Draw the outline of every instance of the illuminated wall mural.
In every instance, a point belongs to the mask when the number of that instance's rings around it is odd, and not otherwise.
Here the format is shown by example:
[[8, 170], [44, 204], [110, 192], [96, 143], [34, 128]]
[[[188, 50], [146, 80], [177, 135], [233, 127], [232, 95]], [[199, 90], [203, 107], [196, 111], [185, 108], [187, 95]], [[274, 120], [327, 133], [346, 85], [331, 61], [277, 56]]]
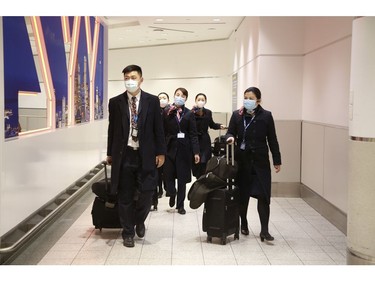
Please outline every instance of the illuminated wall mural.
[[46, 122], [44, 130], [70, 126], [80, 123], [84, 123], [103, 118], [104, 83], [103, 79], [104, 35], [104, 28], [97, 17], [3, 17], [4, 75], [5, 127], [5, 139], [23, 134], [19, 121], [19, 112], [18, 99], [19, 95], [39, 95], [44, 94], [46, 98]]

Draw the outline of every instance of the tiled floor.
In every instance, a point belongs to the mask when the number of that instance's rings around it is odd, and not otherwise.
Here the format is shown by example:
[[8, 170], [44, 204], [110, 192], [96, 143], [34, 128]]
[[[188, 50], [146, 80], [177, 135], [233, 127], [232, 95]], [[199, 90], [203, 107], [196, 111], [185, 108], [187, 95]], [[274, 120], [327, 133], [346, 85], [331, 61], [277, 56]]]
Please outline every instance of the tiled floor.
[[[39, 261], [37, 265], [346, 265], [346, 236], [302, 200], [298, 198], [289, 198], [273, 197], [271, 205], [270, 232], [276, 239], [271, 243], [261, 242], [259, 238], [260, 226], [257, 212], [255, 198], [250, 200], [248, 216], [249, 221], [250, 235], [246, 236], [240, 235], [240, 240], [234, 240], [233, 235], [228, 237], [227, 245], [221, 245], [219, 239], [213, 238], [213, 243], [206, 243], [206, 233], [202, 231], [202, 218], [203, 206], [195, 210], [188, 208], [190, 201], [186, 200], [186, 215], [181, 215], [168, 206], [168, 198], [164, 197], [159, 200], [158, 211], [151, 212], [146, 222], [146, 236], [142, 239], [135, 237], [136, 244], [134, 248], [124, 248], [120, 229], [111, 229], [95, 230], [92, 224], [91, 212], [92, 204], [90, 204], [70, 227], [45, 254]], [[94, 194], [89, 194], [89, 200], [94, 199]]]

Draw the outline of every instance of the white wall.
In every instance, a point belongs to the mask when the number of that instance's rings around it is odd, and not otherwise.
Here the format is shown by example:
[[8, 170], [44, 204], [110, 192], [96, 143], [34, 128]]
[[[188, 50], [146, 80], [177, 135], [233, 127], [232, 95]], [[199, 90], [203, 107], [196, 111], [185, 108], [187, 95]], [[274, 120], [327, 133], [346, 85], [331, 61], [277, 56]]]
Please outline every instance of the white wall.
[[106, 156], [106, 150], [107, 120], [101, 120], [86, 124], [82, 124], [69, 128], [63, 128], [50, 132], [33, 135], [28, 135], [5, 142], [1, 157], [6, 163], [3, 168], [2, 183], [0, 194], [0, 237], [76, 181], [103, 160]]
[[161, 92], [166, 92], [172, 100], [176, 88], [183, 87], [187, 89], [189, 93], [187, 104], [188, 107], [193, 107], [195, 95], [201, 92], [205, 93], [208, 99], [207, 108], [219, 112], [231, 112], [231, 106], [230, 102], [231, 92], [231, 77], [228, 72], [230, 55], [228, 40], [186, 44], [114, 50], [109, 50], [109, 96], [111, 97], [124, 92], [124, 87], [122, 69], [129, 64], [136, 64], [142, 67], [144, 80], [142, 85], [142, 89], [156, 95]]
[[344, 212], [347, 212], [347, 195], [348, 185], [347, 181], [348, 167], [348, 125], [351, 47], [352, 17], [312, 17], [305, 20], [305, 32], [304, 47], [305, 53], [303, 65], [303, 82], [302, 117], [303, 121], [301, 181], [317, 193]]

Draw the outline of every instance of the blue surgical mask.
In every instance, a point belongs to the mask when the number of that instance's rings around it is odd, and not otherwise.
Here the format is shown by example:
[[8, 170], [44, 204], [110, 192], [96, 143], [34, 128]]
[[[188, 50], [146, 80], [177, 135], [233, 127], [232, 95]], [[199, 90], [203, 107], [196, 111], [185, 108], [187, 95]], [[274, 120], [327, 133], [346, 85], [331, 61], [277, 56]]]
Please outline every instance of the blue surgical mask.
[[175, 96], [174, 99], [174, 104], [177, 106], [183, 106], [185, 103], [185, 98], [179, 96]]
[[243, 104], [245, 108], [247, 111], [251, 111], [255, 109], [257, 105], [256, 102], [256, 100], [244, 99], [244, 100]]
[[129, 80], [125, 80], [125, 86], [127, 91], [131, 93], [133, 93], [137, 91], [138, 89], [138, 81], [130, 79]]

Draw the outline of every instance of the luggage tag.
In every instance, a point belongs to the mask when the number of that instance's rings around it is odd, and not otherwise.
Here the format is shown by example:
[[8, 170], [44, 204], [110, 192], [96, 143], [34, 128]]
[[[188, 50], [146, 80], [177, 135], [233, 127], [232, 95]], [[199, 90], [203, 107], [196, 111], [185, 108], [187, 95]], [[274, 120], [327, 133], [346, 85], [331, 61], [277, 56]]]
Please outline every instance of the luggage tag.
[[245, 150], [246, 145], [244, 141], [243, 141], [240, 146], [241, 151], [242, 150]]
[[185, 138], [185, 134], [181, 132], [180, 131], [177, 135], [177, 138], [181, 139]]

